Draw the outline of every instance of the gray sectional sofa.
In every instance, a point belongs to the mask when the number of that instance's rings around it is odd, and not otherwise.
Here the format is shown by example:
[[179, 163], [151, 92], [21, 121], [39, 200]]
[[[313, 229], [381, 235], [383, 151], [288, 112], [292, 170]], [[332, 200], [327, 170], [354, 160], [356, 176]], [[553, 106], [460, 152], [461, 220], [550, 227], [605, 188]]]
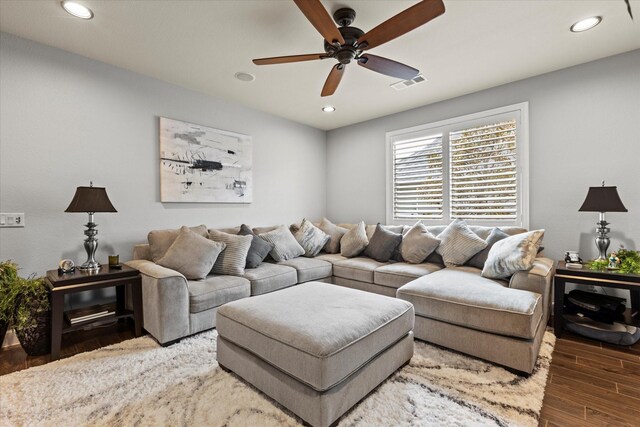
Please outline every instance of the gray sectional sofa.
[[[135, 245], [133, 260], [126, 263], [141, 271], [142, 277], [144, 328], [164, 346], [189, 335], [215, 327], [217, 308], [230, 301], [275, 291], [308, 281], [321, 281], [398, 298], [411, 302], [415, 309], [415, 337], [430, 342], [491, 361], [530, 374], [534, 366], [550, 312], [550, 299], [554, 262], [539, 255], [530, 270], [517, 272], [508, 281], [487, 279], [481, 276], [481, 270], [473, 267], [444, 267], [441, 258], [434, 253], [421, 265], [394, 261], [382, 263], [363, 256], [346, 258], [338, 254], [320, 254], [314, 258], [300, 257], [278, 263], [266, 262], [254, 269], [247, 269], [243, 277], [212, 275], [201, 281], [188, 280], [178, 272], [160, 266], [152, 262], [148, 244]], [[484, 240], [489, 234], [492, 227], [471, 226], [472, 230]], [[520, 228], [500, 227], [508, 234], [517, 234], [526, 231]], [[434, 234], [439, 234], [446, 226], [427, 227]], [[253, 229], [257, 235], [276, 227]], [[219, 229], [235, 235], [240, 228]], [[367, 226], [367, 232], [373, 233], [374, 226]], [[337, 224], [349, 229], [353, 224]]]

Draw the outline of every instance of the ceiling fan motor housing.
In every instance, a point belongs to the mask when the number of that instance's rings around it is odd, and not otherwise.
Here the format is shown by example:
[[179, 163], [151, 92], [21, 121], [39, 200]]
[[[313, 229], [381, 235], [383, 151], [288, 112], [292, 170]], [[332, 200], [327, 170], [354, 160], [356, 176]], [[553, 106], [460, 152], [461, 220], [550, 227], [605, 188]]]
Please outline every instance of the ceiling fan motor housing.
[[341, 64], [347, 64], [357, 56], [360, 52], [355, 46], [357, 40], [365, 33], [361, 29], [354, 27], [344, 26], [338, 28], [345, 41], [345, 44], [339, 47], [329, 44], [325, 39], [324, 44], [325, 53], [337, 59]]

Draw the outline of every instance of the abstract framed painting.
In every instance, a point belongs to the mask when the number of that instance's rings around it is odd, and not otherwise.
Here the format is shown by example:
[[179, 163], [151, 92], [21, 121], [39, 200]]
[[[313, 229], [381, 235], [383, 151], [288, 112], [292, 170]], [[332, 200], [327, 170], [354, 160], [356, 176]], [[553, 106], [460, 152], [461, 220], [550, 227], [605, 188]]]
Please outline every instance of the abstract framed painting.
[[250, 136], [171, 119], [160, 117], [160, 184], [161, 202], [206, 203], [252, 203], [252, 142]]

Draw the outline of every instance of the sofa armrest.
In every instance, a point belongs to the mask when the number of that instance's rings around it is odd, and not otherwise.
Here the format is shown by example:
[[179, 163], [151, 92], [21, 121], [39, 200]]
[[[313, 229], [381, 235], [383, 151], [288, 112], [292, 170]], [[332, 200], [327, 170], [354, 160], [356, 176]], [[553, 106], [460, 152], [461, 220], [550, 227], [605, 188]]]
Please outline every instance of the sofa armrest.
[[142, 277], [142, 291], [144, 328], [157, 339], [161, 345], [189, 335], [189, 293], [187, 279], [179, 272], [166, 268], [147, 260], [133, 260], [126, 263], [130, 267], [138, 269]]
[[152, 260], [151, 255], [149, 244], [136, 244], [135, 246], [134, 244], [133, 255], [133, 259], [136, 260], [147, 260], [151, 261]]
[[534, 260], [533, 267], [529, 270], [516, 272], [512, 277], [509, 284], [510, 288], [525, 290], [541, 294], [543, 298], [543, 310], [544, 320], [547, 320], [550, 312], [549, 308], [552, 284], [555, 268], [555, 262], [549, 258], [539, 257]]

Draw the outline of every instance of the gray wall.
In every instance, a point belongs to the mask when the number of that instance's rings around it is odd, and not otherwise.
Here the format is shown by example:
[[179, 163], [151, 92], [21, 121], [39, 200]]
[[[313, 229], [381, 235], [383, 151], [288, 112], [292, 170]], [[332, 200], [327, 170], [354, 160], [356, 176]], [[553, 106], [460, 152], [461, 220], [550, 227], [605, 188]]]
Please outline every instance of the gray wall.
[[[148, 230], [187, 225], [232, 226], [244, 222], [254, 225], [299, 222], [304, 216], [314, 219], [324, 216], [326, 203], [326, 132], [194, 92], [1, 32], [0, 40], [0, 207], [2, 212], [26, 212], [26, 228], [0, 229], [0, 259], [13, 259], [21, 265], [23, 274], [38, 273], [57, 267], [58, 260], [69, 257], [79, 264], [87, 259], [82, 244], [87, 215], [64, 213], [78, 185], [105, 185], [118, 214], [95, 214], [99, 232], [98, 260], [105, 263], [108, 254], [119, 253], [122, 260], [130, 259], [133, 245], [145, 241]], [[159, 157], [158, 116], [167, 117], [250, 135], [253, 139], [254, 200], [252, 204], [164, 204], [159, 201]]]
[[330, 219], [342, 222], [354, 222], [363, 218], [367, 223], [385, 222], [385, 132], [406, 128], [525, 101], [529, 102], [530, 148], [530, 229], [546, 228], [544, 243], [546, 255], [556, 259], [563, 257], [565, 250], [579, 250], [585, 259], [598, 256], [593, 239], [597, 213], [578, 212], [589, 187], [599, 185], [601, 181], [618, 186], [619, 193], [629, 212], [607, 214], [612, 229], [610, 249], [617, 249], [622, 242], [627, 248], [640, 249], [640, 100], [640, 49], [631, 52], [501, 86], [389, 116], [330, 131], [327, 138], [327, 213]]

